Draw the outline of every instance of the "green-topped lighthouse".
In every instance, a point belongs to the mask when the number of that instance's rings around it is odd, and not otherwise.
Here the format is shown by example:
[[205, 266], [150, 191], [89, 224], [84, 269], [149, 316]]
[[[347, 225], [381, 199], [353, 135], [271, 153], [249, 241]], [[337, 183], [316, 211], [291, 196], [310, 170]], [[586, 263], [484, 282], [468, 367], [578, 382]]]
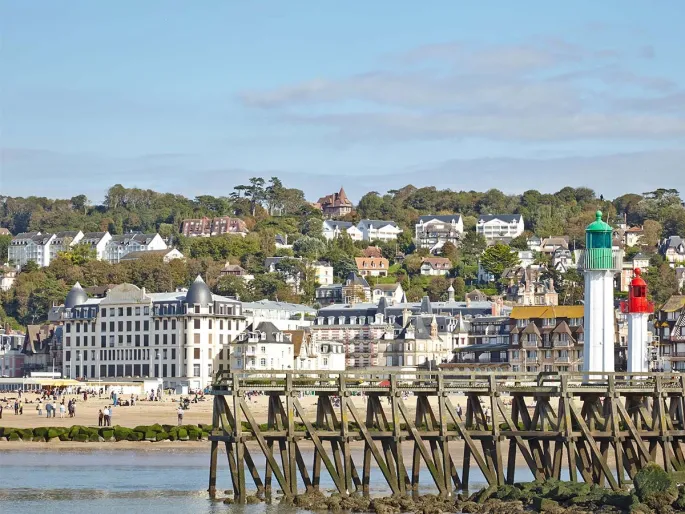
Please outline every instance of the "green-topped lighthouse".
[[585, 335], [583, 371], [611, 372], [615, 371], [614, 360], [614, 274], [620, 271], [622, 266], [622, 251], [612, 249], [612, 227], [602, 219], [602, 211], [596, 211], [596, 220], [586, 227], [586, 248], [579, 263], [585, 279], [584, 330]]

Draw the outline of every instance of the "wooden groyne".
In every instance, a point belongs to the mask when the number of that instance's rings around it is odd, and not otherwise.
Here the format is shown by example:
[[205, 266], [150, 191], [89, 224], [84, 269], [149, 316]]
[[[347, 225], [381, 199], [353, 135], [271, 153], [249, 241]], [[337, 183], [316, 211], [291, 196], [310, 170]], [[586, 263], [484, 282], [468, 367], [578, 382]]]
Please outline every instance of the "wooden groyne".
[[[248, 476], [254, 483], [257, 494], [271, 495], [274, 479], [285, 497], [293, 497], [300, 492], [319, 490], [322, 472], [329, 474], [337, 490], [344, 495], [356, 492], [368, 495], [373, 460], [392, 495], [418, 492], [420, 470], [425, 467], [441, 496], [449, 496], [456, 490], [468, 489], [470, 471], [476, 466], [490, 485], [514, 484], [517, 458], [522, 457], [535, 479], [562, 478], [562, 469], [568, 480], [600, 484], [616, 489], [630, 483], [637, 472], [649, 462], [656, 462], [667, 471], [685, 469], [682, 445], [685, 440], [685, 377], [679, 374], [657, 373], [624, 374], [552, 373], [464, 373], [447, 371], [415, 372], [372, 370], [365, 372], [218, 372], [211, 392], [214, 396], [209, 479], [210, 497], [216, 497], [218, 446], [224, 443], [236, 502], [246, 502]], [[253, 404], [246, 402], [246, 394], [257, 390], [268, 396], [267, 424], [258, 424]], [[253, 440], [264, 457], [265, 469], [260, 472], [246, 443]], [[450, 448], [456, 440], [464, 440], [462, 466], [458, 469]], [[309, 415], [300, 401], [301, 395], [317, 396], [316, 415]], [[307, 440], [315, 453], [311, 462], [305, 462], [301, 446]], [[363, 443], [362, 459], [354, 460], [351, 446]], [[406, 463], [402, 448], [408, 444], [413, 451], [411, 461]], [[461, 396], [462, 416], [457, 413], [455, 396]], [[409, 406], [408, 394], [414, 396], [417, 404]], [[305, 489], [298, 491], [298, 475]]]

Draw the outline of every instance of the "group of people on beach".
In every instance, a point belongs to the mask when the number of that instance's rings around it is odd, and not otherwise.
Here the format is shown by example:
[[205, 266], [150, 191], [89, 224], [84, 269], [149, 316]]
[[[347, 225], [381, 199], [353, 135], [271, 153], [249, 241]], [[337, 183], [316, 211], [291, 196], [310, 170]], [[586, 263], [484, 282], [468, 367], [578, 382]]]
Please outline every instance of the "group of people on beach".
[[110, 406], [106, 406], [104, 409], [100, 409], [98, 413], [98, 426], [102, 427], [103, 426], [107, 427], [112, 426], [111, 423], [113, 412], [114, 405]]

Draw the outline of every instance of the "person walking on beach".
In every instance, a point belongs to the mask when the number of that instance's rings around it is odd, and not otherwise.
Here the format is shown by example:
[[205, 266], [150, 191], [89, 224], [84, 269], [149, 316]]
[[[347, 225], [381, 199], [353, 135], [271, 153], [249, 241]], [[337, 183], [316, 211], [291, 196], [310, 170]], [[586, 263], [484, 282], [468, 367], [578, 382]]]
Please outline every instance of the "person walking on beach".
[[42, 416], [42, 402], [41, 404], [40, 400], [36, 406], [36, 410], [37, 410], [39, 416]]
[[15, 416], [16, 415], [18, 415], [19, 411], [19, 404], [18, 400], [15, 400], [14, 405]]
[[19, 415], [23, 415], [23, 403], [20, 403], [19, 408]]
[[56, 416], [57, 410], [57, 406], [56, 401], [53, 400], [52, 407], [52, 417], [55, 418]]
[[100, 409], [98, 413], [98, 426], [101, 427], [103, 426], [104, 416], [102, 409]]
[[66, 409], [64, 403], [61, 403], [59, 407], [60, 414], [60, 418], [64, 418], [64, 416]]
[[177, 411], [178, 426], [181, 426], [183, 423], [183, 410], [182, 406], [179, 405], [179, 407]]
[[3, 406], [0, 403], [0, 419], [2, 419]]

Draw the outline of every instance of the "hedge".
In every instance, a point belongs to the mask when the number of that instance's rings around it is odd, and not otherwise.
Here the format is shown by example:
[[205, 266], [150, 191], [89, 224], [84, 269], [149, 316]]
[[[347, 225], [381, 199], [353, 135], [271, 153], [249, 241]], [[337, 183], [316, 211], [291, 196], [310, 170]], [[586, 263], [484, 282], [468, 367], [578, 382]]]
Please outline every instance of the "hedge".
[[92, 442], [113, 440], [120, 441], [124, 440], [131, 441], [162, 441], [166, 440], [175, 441], [194, 441], [208, 439], [213, 427], [209, 424], [175, 426], [155, 424], [137, 426], [133, 429], [119, 426], [109, 427], [91, 427], [79, 425], [74, 425], [70, 427], [54, 427], [20, 428], [0, 427], [0, 436], [10, 441], [48, 441], [57, 437], [62, 441]]

